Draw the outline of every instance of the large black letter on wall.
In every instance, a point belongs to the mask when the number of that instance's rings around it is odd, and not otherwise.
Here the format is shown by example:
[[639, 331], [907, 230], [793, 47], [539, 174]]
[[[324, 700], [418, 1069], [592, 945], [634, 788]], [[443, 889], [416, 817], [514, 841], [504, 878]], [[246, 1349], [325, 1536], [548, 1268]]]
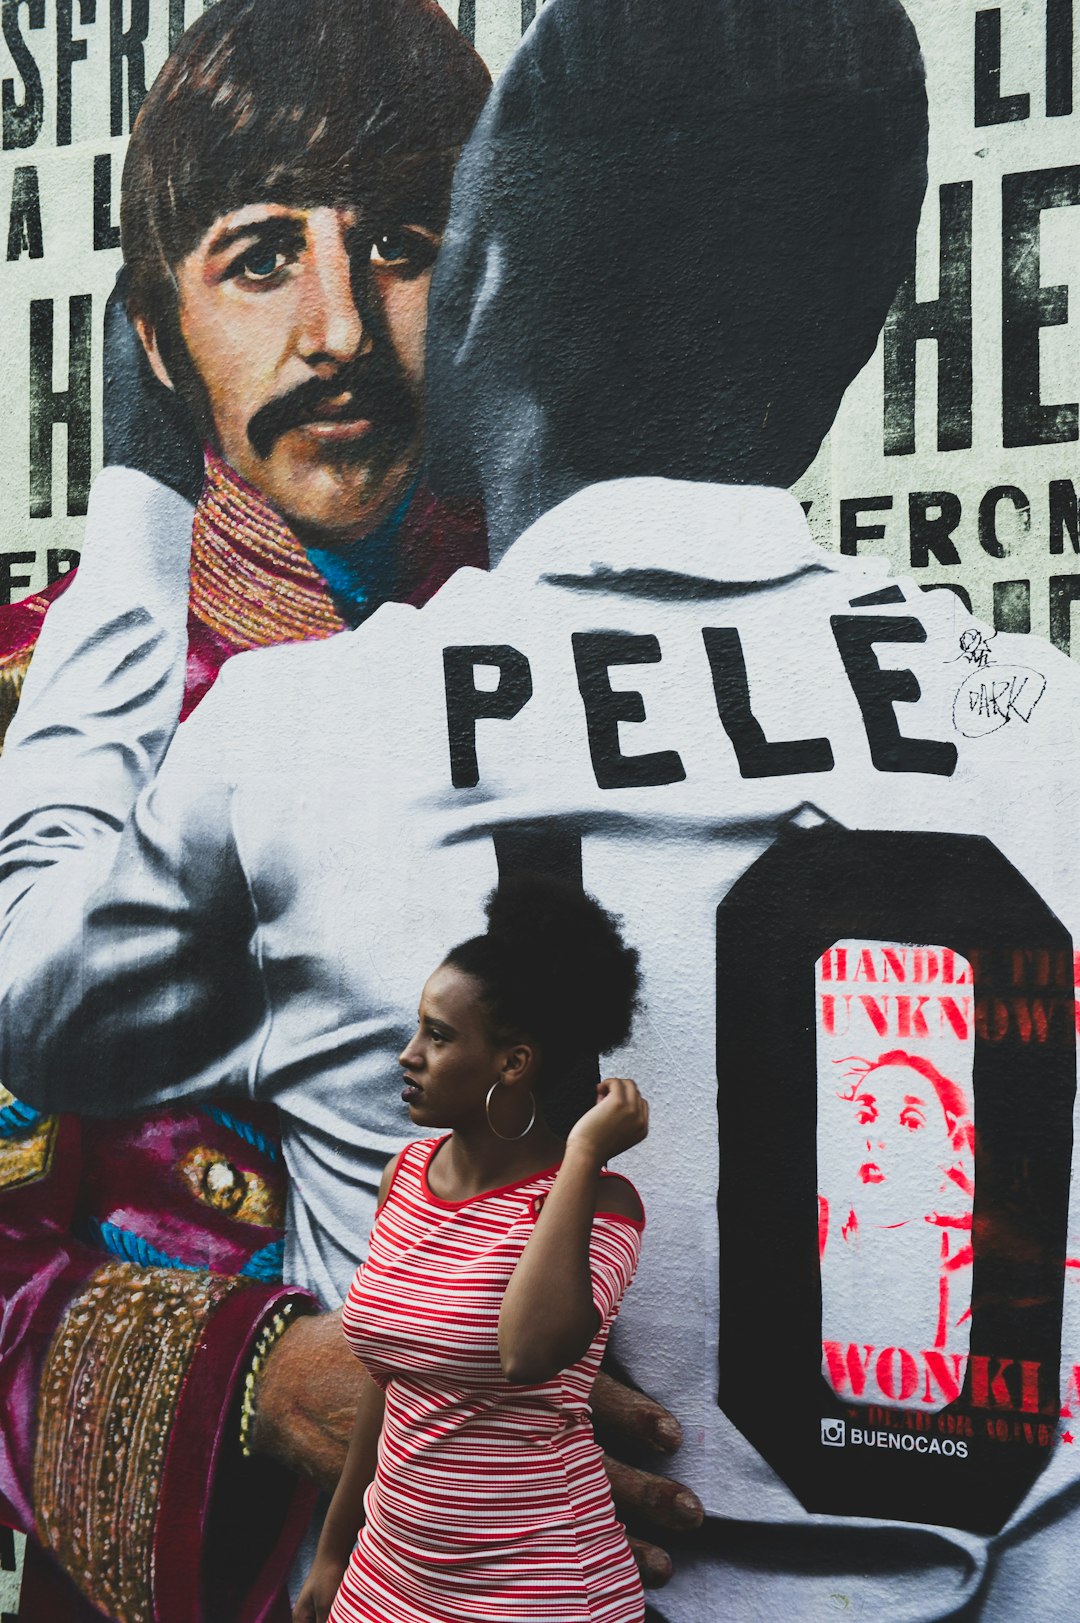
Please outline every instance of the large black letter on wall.
[[23, 571], [35, 564], [36, 556], [33, 551], [0, 552], [0, 606], [10, 606], [15, 591], [24, 592], [31, 585], [32, 575]]
[[[73, 18], [74, 0], [57, 0], [56, 83], [56, 117], [57, 145], [69, 145], [72, 140], [72, 64], [88, 59], [88, 41], [84, 38], [76, 39], [73, 34]], [[79, 0], [79, 25], [86, 27], [96, 22], [96, 0]]]
[[685, 770], [677, 751], [667, 750], [626, 757], [620, 749], [619, 722], [634, 723], [645, 721], [646, 713], [642, 696], [635, 691], [612, 690], [608, 670], [613, 666], [658, 663], [661, 659], [660, 643], [654, 635], [596, 631], [571, 634], [579, 689], [584, 705], [591, 758], [596, 782], [601, 789], [657, 786], [685, 780]]
[[916, 300], [914, 262], [898, 291], [884, 328], [884, 450], [887, 455], [913, 454], [915, 450], [916, 347], [918, 339], [935, 339], [938, 347], [938, 450], [970, 448], [972, 439], [972, 182], [961, 182], [940, 186], [940, 251], [939, 296], [923, 303]]
[[1067, 534], [1074, 553], [1080, 553], [1080, 496], [1070, 479], [1051, 480], [1049, 487], [1049, 550], [1051, 554], [1062, 554], [1065, 550], [1064, 542]]
[[24, 7], [28, 14], [27, 25], [30, 30], [44, 29], [46, 14], [45, 0], [2, 0], [2, 24], [3, 38], [22, 83], [24, 94], [21, 102], [17, 97], [15, 80], [5, 79], [2, 85], [2, 145], [4, 150], [27, 148], [34, 145], [42, 128], [44, 116], [44, 95], [40, 71], [20, 29], [19, 13]]
[[1047, 0], [1046, 41], [1046, 113], [1048, 117], [1068, 116], [1073, 110], [1074, 42], [1073, 0]]
[[937, 562], [944, 565], [957, 565], [961, 560], [952, 538], [961, 521], [963, 505], [955, 493], [947, 491], [912, 491], [908, 499], [910, 560], [913, 568], [928, 567], [931, 552]]
[[120, 247], [120, 228], [112, 219], [112, 157], [108, 153], [95, 155], [93, 169], [93, 245], [96, 252]]
[[828, 771], [835, 765], [830, 741], [825, 737], [769, 742], [751, 709], [749, 687], [741, 641], [737, 629], [705, 627], [702, 632], [710, 667], [719, 717], [735, 751], [742, 778], [753, 778]]
[[86, 514], [90, 482], [91, 438], [91, 295], [77, 295], [69, 299], [68, 387], [56, 392], [52, 385], [54, 350], [54, 305], [51, 299], [31, 301], [30, 316], [30, 515], [34, 518], [52, 516], [53, 425], [59, 421], [67, 427], [67, 515], [76, 516]]
[[28, 165], [14, 169], [7, 243], [7, 261], [16, 261], [25, 254], [32, 259], [43, 258], [44, 250], [38, 175], [36, 166]]
[[[110, 87], [111, 133], [114, 137], [129, 133], [146, 96], [145, 59], [144, 47], [149, 29], [149, 0], [130, 0], [131, 14], [130, 26], [125, 30], [123, 26], [124, 0], [110, 0]], [[125, 128], [123, 86], [125, 61], [127, 65], [127, 123]]]
[[[532, 680], [528, 659], [510, 645], [467, 645], [446, 647], [443, 654], [448, 734], [452, 782], [455, 788], [475, 787], [480, 780], [476, 747], [476, 722], [480, 719], [513, 719], [532, 696]], [[475, 666], [495, 667], [499, 672], [499, 685], [492, 691], [478, 690], [475, 680]]]
[[1009, 555], [997, 532], [997, 512], [1002, 502], [1009, 502], [1013, 508], [1019, 523], [1025, 531], [1030, 529], [1030, 503], [1025, 493], [1016, 486], [1002, 485], [991, 488], [985, 493], [980, 503], [978, 517], [978, 530], [980, 545], [989, 555], [1000, 559]]
[[974, 122], [977, 127], [1026, 120], [1030, 113], [1030, 96], [1025, 93], [1001, 95], [1001, 14], [1000, 7], [976, 12], [974, 43]]
[[1068, 322], [1068, 285], [1042, 286], [1040, 271], [1040, 217], [1043, 210], [1080, 204], [1080, 165], [1002, 176], [1003, 260], [1002, 301], [1002, 355], [1003, 443], [1006, 447], [1074, 441], [1078, 438], [1078, 403], [1047, 405], [1040, 401], [1040, 331], [1044, 328]]
[[1071, 651], [1071, 613], [1073, 604], [1080, 600], [1080, 575], [1070, 574], [1049, 577], [1049, 621], [1050, 639], [1067, 656]]
[[951, 742], [907, 738], [900, 733], [893, 706], [896, 702], [916, 702], [922, 694], [916, 677], [910, 670], [881, 669], [872, 646], [879, 642], [923, 643], [927, 637], [921, 622], [906, 616], [832, 616], [831, 623], [845, 669], [861, 710], [873, 764], [881, 772], [920, 772], [950, 776], [956, 768], [957, 750]]
[[840, 550], [844, 555], [857, 556], [860, 540], [883, 540], [886, 533], [885, 523], [862, 524], [859, 517], [864, 513], [887, 512], [893, 508], [893, 496], [886, 495], [874, 497], [842, 499], [840, 503]]

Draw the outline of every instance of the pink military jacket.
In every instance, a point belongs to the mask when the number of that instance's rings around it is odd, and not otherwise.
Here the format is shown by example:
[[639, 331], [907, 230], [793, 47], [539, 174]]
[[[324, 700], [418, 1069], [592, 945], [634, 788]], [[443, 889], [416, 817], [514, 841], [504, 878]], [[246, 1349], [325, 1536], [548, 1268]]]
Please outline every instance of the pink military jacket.
[[[283, 1582], [312, 1508], [314, 1491], [264, 1460], [244, 1460], [239, 1445], [238, 1398], [260, 1334], [281, 1311], [312, 1311], [312, 1298], [281, 1283], [286, 1183], [274, 1110], [233, 1099], [110, 1120], [41, 1116], [0, 1088], [0, 1520], [29, 1534], [20, 1612], [59, 1623], [141, 1615], [155, 1623], [190, 1623], [207, 1588], [234, 1598], [229, 1613], [240, 1623], [284, 1623], [289, 1613]], [[184, 716], [194, 710], [231, 654], [254, 647], [333, 635], [345, 627], [327, 587], [281, 519], [210, 451], [205, 485], [194, 516]], [[421, 486], [401, 526], [398, 596], [420, 604], [460, 565], [486, 565], [485, 529], [476, 509], [444, 507]], [[71, 580], [68, 575], [39, 594], [0, 611], [0, 743], [12, 717], [45, 613]], [[247, 1576], [238, 1577], [235, 1549], [258, 1547]]]

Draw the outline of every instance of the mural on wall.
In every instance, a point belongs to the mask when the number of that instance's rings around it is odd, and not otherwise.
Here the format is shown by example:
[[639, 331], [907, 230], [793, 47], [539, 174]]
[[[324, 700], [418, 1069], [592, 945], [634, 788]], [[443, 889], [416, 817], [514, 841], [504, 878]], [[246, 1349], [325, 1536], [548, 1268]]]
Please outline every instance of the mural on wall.
[[[652, 1135], [625, 1160], [649, 1212], [644, 1261], [614, 1337], [620, 1370], [681, 1422], [683, 1444], [670, 1461], [635, 1442], [624, 1514], [675, 1566], [646, 1615], [672, 1623], [844, 1610], [869, 1620], [1074, 1616], [1054, 1554], [1071, 1538], [1080, 1426], [1080, 1197], [1074, 1172], [1079, 674], [1068, 656], [1078, 580], [1077, 341], [1067, 283], [1080, 241], [1072, 0], [988, 7], [901, 0], [488, 0], [443, 11], [418, 0], [221, 0], [213, 6], [19, 0], [4, 7], [4, 162], [10, 189], [4, 375], [0, 817], [1, 1490], [24, 1619], [285, 1619], [287, 1576], [314, 1505], [339, 1468], [356, 1385], [336, 1317], [369, 1227], [381, 1170], [406, 1133], [394, 1066], [434, 953], [477, 928], [486, 891], [511, 870], [558, 871], [620, 913], [643, 962], [646, 1016], [612, 1065], [651, 1097]], [[669, 1527], [641, 1518], [659, 1492]]]

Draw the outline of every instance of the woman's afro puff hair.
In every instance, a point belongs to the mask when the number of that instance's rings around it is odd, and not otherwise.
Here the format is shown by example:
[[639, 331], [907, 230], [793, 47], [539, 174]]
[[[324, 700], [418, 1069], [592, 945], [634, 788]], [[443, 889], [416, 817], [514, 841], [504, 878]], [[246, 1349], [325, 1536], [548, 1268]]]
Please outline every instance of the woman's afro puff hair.
[[453, 949], [446, 961], [479, 980], [493, 1030], [501, 1039], [516, 1034], [531, 1034], [542, 1044], [548, 1059], [562, 1060], [610, 1051], [628, 1040], [639, 999], [640, 976], [637, 951], [623, 942], [619, 921], [590, 896], [566, 881], [535, 873], [522, 872], [502, 880], [486, 901], [487, 932]]

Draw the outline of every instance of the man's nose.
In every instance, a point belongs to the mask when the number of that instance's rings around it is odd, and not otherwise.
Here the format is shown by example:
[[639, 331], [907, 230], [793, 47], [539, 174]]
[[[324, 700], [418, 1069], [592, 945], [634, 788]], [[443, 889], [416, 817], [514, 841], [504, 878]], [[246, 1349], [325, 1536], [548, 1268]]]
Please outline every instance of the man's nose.
[[415, 1057], [414, 1050], [416, 1046], [416, 1037], [413, 1036], [398, 1056], [398, 1062], [400, 1066], [407, 1067], [415, 1064]]
[[346, 241], [347, 222], [333, 210], [317, 210], [309, 219], [309, 250], [307, 271], [301, 295], [301, 345], [304, 357], [313, 367], [335, 368], [351, 361], [371, 348], [371, 338], [356, 302], [354, 286], [354, 271]]

